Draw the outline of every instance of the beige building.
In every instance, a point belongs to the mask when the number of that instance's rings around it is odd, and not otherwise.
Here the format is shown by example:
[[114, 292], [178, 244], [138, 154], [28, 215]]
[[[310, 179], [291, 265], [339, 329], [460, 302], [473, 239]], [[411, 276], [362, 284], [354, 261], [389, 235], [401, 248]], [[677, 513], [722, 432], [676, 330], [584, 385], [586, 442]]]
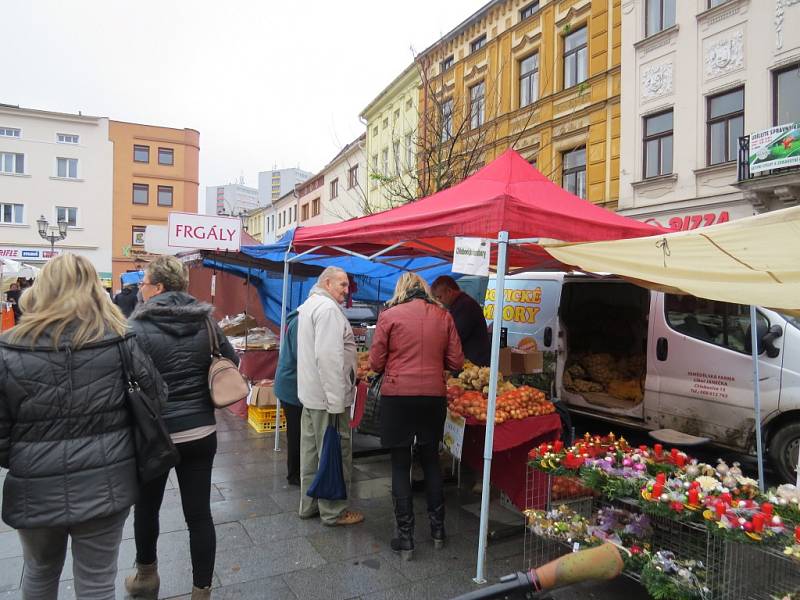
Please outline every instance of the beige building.
[[800, 2], [783, 0], [627, 0], [622, 3], [622, 115], [620, 213], [678, 229], [690, 229], [739, 218], [797, 202], [800, 177], [785, 173], [750, 178], [747, 173], [738, 171], [739, 137], [800, 119]]
[[339, 222], [364, 215], [367, 203], [366, 168], [365, 139], [366, 135], [362, 134], [355, 140], [345, 146], [329, 163], [322, 171], [324, 178], [324, 187], [322, 195], [322, 224]]
[[272, 203], [272, 211], [267, 211], [271, 222], [268, 227], [265, 223], [265, 228], [274, 233], [275, 241], [279, 240], [287, 231], [297, 226], [298, 216], [298, 199], [296, 190], [290, 190]]

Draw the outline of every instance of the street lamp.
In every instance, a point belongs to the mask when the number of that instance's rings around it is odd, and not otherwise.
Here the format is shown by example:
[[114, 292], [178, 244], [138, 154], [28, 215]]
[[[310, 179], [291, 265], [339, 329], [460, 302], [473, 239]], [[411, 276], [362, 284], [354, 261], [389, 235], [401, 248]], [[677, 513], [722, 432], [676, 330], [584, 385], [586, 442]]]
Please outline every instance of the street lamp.
[[51, 246], [51, 253], [50, 258], [52, 258], [54, 254], [54, 246], [55, 242], [65, 239], [67, 236], [68, 222], [63, 218], [57, 221], [57, 227], [51, 227], [43, 215], [37, 220], [38, 230], [40, 237], [50, 242]]

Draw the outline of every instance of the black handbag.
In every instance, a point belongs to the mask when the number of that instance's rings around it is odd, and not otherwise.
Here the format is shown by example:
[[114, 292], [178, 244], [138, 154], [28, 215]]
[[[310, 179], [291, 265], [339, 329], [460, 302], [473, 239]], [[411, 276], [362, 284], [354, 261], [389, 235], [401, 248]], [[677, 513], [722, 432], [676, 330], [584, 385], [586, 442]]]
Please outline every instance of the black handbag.
[[180, 455], [172, 440], [160, 413], [160, 408], [156, 402], [141, 389], [133, 369], [133, 360], [126, 342], [122, 341], [119, 345], [119, 350], [122, 361], [126, 400], [132, 421], [138, 474], [140, 482], [147, 482], [167, 472], [179, 463]]
[[381, 432], [381, 422], [380, 418], [381, 412], [381, 390], [384, 374], [381, 373], [372, 377], [369, 385], [362, 418], [358, 428], [359, 433], [376, 436], [380, 436]]

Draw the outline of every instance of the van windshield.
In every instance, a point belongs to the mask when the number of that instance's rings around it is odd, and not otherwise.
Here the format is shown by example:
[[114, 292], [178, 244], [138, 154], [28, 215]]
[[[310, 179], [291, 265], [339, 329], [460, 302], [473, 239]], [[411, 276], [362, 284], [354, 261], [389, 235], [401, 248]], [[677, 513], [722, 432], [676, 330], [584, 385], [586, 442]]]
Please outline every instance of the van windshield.
[[800, 329], [800, 318], [782, 313], [778, 313], [784, 318], [795, 327], [799, 329]]

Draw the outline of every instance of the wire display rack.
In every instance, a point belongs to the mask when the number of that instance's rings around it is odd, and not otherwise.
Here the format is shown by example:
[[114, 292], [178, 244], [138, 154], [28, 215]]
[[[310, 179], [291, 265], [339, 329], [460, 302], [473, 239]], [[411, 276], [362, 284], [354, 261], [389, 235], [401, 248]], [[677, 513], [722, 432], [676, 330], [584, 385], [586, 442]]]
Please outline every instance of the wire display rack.
[[[653, 532], [646, 541], [655, 550], [669, 550], [679, 559], [700, 561], [706, 566], [706, 585], [710, 591], [709, 600], [769, 600], [800, 591], [800, 568], [795, 560], [783, 554], [781, 549], [761, 544], [744, 543], [714, 534], [702, 523], [682, 522], [667, 517], [648, 515]], [[590, 518], [600, 509], [606, 507], [620, 508], [633, 513], [641, 513], [639, 505], [632, 501], [620, 500], [610, 501], [582, 487], [576, 479], [549, 475], [529, 466], [527, 473], [526, 492], [526, 509], [552, 510], [564, 505], [584, 518]], [[540, 536], [525, 526], [524, 568], [528, 569], [541, 565], [575, 549], [572, 541], [560, 541]], [[624, 575], [635, 580], [639, 579], [638, 573], [625, 571]]]

